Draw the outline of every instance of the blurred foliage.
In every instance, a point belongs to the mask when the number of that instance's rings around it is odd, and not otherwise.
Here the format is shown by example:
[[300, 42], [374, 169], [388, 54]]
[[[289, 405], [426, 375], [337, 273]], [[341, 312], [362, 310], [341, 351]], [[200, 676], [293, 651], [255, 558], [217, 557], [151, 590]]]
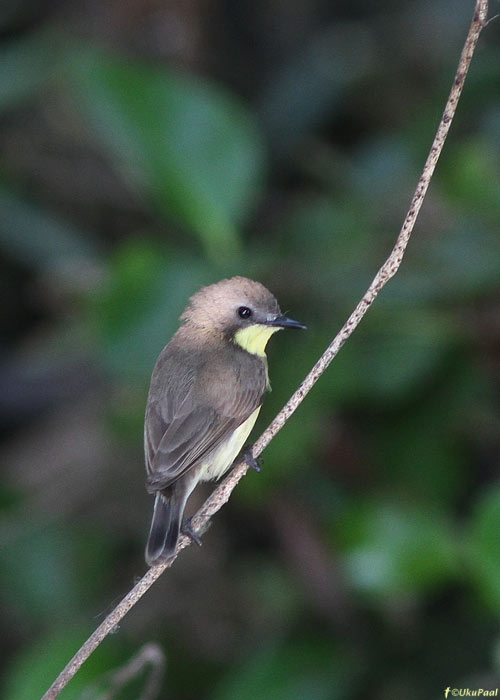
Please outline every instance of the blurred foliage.
[[94, 127], [104, 146], [117, 160], [116, 167], [123, 170], [135, 186], [144, 190], [156, 204], [160, 213], [164, 212], [198, 235], [209, 257], [235, 255], [239, 241], [236, 225], [241, 223], [253, 202], [263, 171], [263, 149], [259, 133], [244, 109], [234, 100], [211, 84], [174, 74], [169, 75], [164, 68], [125, 62], [102, 53], [88, 50], [85, 54], [76, 53], [71, 64], [73, 68], [66, 77], [90, 118], [90, 128]]
[[[150, 373], [159, 351], [174, 332], [188, 297], [203, 285], [237, 273], [259, 279], [275, 293], [284, 309], [308, 324], [307, 334], [278, 334], [268, 348], [272, 386], [259, 421], [261, 429], [274, 416], [344, 322], [394, 243], [443, 106], [472, 10], [467, 0], [338, 3], [298, 0], [293, 3], [85, 3], [7, 2], [0, 13], [0, 289], [3, 295], [0, 411], [4, 476], [1, 486], [2, 696], [10, 700], [39, 697], [82, 642], [144, 570], [142, 555], [151, 507], [143, 485], [142, 422]], [[79, 699], [151, 639], [166, 651], [167, 671], [162, 698], [357, 700], [425, 700], [442, 696], [444, 687], [497, 687], [500, 682], [500, 490], [500, 254], [499, 67], [498, 23], [492, 22], [484, 34], [449, 138], [402, 268], [296, 414], [266, 450], [262, 475], [249, 474], [214, 522], [201, 550], [188, 549], [92, 657], [60, 697]], [[133, 700], [139, 692], [137, 679], [118, 698]]]

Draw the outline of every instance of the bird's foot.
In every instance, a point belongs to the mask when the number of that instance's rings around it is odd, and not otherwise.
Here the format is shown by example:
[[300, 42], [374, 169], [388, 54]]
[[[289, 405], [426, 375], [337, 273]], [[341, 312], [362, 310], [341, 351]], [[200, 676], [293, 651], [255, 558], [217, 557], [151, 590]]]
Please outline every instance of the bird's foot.
[[181, 533], [185, 535], [191, 539], [194, 543], [200, 547], [202, 546], [202, 542], [200, 538], [194, 531], [192, 527], [192, 518], [187, 518], [183, 520], [181, 527]]
[[261, 462], [262, 462], [261, 458], [257, 458], [253, 456], [253, 446], [249, 445], [243, 452], [243, 456], [249, 467], [259, 473], [261, 472]]

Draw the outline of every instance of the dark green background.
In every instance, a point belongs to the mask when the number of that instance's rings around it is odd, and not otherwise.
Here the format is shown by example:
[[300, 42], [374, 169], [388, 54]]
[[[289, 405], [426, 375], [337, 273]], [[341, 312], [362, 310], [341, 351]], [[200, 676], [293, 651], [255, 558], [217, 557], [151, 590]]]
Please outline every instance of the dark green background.
[[[2, 697], [8, 700], [38, 699], [73, 652], [145, 570], [143, 554], [152, 504], [143, 487], [142, 420], [150, 371], [190, 295], [204, 284], [240, 273], [262, 281], [278, 296], [283, 309], [308, 324], [308, 333], [280, 333], [269, 345], [272, 388], [254, 434], [267, 425], [346, 319], [394, 244], [443, 108], [473, 9], [473, 0], [328, 2], [313, 0], [47, 2], [6, 0], [0, 12], [0, 258], [1, 321], [0, 418], [2, 464], [0, 554]], [[401, 269], [301, 407], [264, 454], [262, 474], [249, 473], [212, 525], [201, 549], [189, 548], [98, 650], [61, 697], [75, 700], [105, 672], [124, 664], [148, 640], [161, 644], [168, 663], [161, 698], [224, 700], [426, 700], [444, 697], [444, 687], [498, 687], [500, 675], [500, 108], [500, 48], [498, 19], [483, 33], [452, 131]], [[119, 695], [121, 700], [138, 698], [137, 683]], [[200, 489], [189, 506], [194, 509], [210, 491]]]

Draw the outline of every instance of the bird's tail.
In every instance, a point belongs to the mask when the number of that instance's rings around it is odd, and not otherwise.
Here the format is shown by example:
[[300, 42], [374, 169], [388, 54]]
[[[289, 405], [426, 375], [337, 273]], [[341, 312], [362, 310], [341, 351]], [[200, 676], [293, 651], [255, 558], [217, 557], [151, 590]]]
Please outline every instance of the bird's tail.
[[169, 496], [164, 496], [160, 491], [156, 493], [153, 516], [145, 554], [146, 562], [150, 566], [169, 559], [174, 554], [179, 536], [180, 529], [186, 498], [180, 498], [175, 488]]

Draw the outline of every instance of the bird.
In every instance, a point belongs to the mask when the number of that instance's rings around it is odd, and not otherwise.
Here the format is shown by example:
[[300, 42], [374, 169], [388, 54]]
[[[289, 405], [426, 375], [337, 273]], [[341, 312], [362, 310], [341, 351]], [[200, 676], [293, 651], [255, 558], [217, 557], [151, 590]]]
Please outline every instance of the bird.
[[267, 392], [270, 388], [266, 350], [267, 342], [274, 333], [285, 328], [304, 329], [305, 325], [281, 313], [277, 300], [265, 286], [248, 278], [238, 276], [203, 287], [193, 295], [180, 318], [181, 325], [159, 356], [153, 371], [146, 406], [144, 433], [147, 491], [155, 496], [153, 516], [145, 553], [146, 562], [151, 566], [173, 559], [181, 531], [200, 543], [187, 520], [183, 520], [186, 502], [198, 483], [218, 479], [229, 469], [242, 449], [254, 425]]

